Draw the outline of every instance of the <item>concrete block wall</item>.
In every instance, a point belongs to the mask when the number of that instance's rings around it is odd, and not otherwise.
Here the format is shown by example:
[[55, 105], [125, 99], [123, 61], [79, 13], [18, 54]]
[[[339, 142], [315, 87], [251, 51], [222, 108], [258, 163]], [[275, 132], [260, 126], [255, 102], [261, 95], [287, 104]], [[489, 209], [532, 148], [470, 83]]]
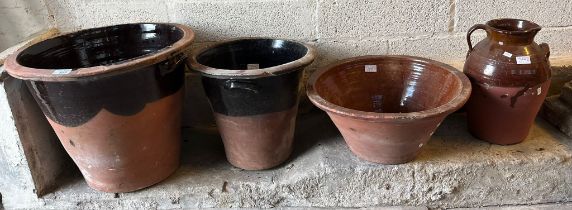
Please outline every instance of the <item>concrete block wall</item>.
[[27, 39], [31, 36], [47, 29], [51, 27], [52, 20], [51, 20], [46, 6], [43, 1], [37, 0], [0, 0], [0, 52], [5, 50], [14, 45]]
[[[205, 43], [239, 37], [259, 36], [280, 37], [299, 40], [316, 44], [320, 56], [312, 69], [325, 65], [337, 59], [366, 54], [406, 54], [426, 57], [450, 63], [464, 59], [467, 48], [465, 37], [467, 29], [476, 23], [483, 23], [490, 19], [505, 17], [529, 19], [546, 27], [537, 35], [537, 42], [546, 42], [552, 45], [552, 56], [563, 56], [572, 53], [572, 0], [434, 0], [246, 0], [173, 0], [169, 1], [157, 0], [49, 0], [46, 4], [56, 27], [65, 32], [86, 28], [122, 23], [146, 21], [183, 23], [191, 26], [197, 33], [197, 43]], [[484, 32], [475, 34], [474, 43], [483, 38]]]

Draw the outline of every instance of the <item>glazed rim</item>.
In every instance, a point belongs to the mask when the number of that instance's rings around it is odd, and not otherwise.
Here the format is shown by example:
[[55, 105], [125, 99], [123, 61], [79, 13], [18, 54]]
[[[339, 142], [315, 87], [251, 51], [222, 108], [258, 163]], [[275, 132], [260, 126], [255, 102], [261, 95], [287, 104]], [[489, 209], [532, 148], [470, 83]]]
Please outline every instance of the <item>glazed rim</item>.
[[151, 53], [146, 54], [119, 62], [107, 65], [101, 65], [82, 68], [77, 68], [67, 74], [54, 74], [57, 69], [50, 70], [27, 67], [20, 64], [17, 60], [19, 54], [28, 48], [35, 45], [23, 47], [8, 57], [4, 64], [7, 71], [11, 76], [24, 80], [47, 81], [73, 81], [79, 79], [96, 76], [109, 76], [138, 69], [142, 67], [155, 64], [164, 61], [173, 56], [185, 50], [191, 45], [195, 37], [195, 35], [191, 28], [185, 25], [173, 23], [131, 23], [86, 29], [69, 33], [59, 35], [45, 40], [57, 38], [66, 35], [70, 35], [87, 31], [119, 26], [130, 25], [151, 24], [172, 26], [177, 28], [183, 32], [182, 37], [173, 44]]
[[[227, 41], [219, 42], [213, 45], [205, 46], [196, 51], [188, 61], [193, 70], [201, 72], [204, 76], [218, 78], [216, 77], [225, 78], [231, 77], [242, 78], [255, 78], [268, 76], [281, 74], [296, 70], [296, 69], [304, 67], [312, 63], [315, 58], [315, 49], [311, 46], [307, 44], [293, 40], [261, 37], [252, 37], [248, 38], [242, 38], [232, 39]], [[304, 46], [307, 50], [306, 54], [301, 58], [282, 64], [260, 69], [240, 70], [221, 69], [208, 66], [201, 64], [197, 59], [200, 55], [210, 49], [221, 46], [237, 42], [245, 41], [246, 40], [267, 40], [291, 42]]]
[[[468, 99], [471, 93], [471, 84], [468, 78], [460, 71], [449, 65], [436, 61], [420, 57], [400, 55], [372, 55], [368, 56], [363, 56], [346, 59], [336, 62], [325, 67], [312, 74], [307, 83], [307, 95], [314, 104], [325, 111], [348, 117], [370, 121], [399, 121], [403, 122], [427, 118], [436, 117], [445, 113], [450, 113], [461, 107]], [[380, 60], [405, 60], [428, 65], [433, 65], [445, 70], [456, 76], [460, 81], [460, 85], [457, 91], [458, 94], [448, 102], [440, 106], [434, 108], [416, 112], [398, 113], [382, 113], [361, 111], [340, 106], [330, 102], [321, 97], [314, 88], [315, 82], [326, 72], [337, 66], [348, 64], [358, 61], [369, 60], [373, 59]]]
[[[536, 30], [537, 31], [541, 30], [541, 26], [531, 21], [522, 19], [506, 18], [501, 18], [497, 19], [494, 19], [487, 21], [485, 25], [493, 29], [497, 32], [504, 34], [522, 34], [529, 33]], [[501, 22], [522, 22], [528, 25], [531, 28], [519, 30], [508, 30], [496, 27], [496, 25]]]

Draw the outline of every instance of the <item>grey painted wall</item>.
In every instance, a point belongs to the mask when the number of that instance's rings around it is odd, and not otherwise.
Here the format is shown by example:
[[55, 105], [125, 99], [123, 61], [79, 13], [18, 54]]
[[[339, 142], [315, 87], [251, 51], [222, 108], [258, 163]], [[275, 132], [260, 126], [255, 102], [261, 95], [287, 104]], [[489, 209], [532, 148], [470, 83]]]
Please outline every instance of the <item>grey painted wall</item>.
[[23, 41], [31, 36], [47, 29], [51, 26], [50, 16], [43, 0], [0, 0], [0, 52], [11, 46]]

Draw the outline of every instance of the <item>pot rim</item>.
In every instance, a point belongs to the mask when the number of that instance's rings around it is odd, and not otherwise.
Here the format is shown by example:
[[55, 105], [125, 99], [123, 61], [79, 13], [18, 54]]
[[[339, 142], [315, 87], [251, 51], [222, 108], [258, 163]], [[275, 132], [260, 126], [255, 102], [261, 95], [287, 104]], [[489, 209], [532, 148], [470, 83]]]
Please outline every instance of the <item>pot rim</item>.
[[[522, 34], [530, 33], [536, 31], [536, 32], [541, 30], [542, 28], [541, 26], [534, 22], [527, 20], [523, 19], [511, 18], [496, 18], [498, 19], [493, 19], [486, 22], [485, 25], [489, 27], [496, 32], [503, 34], [507, 34], [511, 35]], [[512, 21], [516, 22], [523, 21], [532, 26], [532, 28], [525, 30], [507, 30], [498, 28], [494, 26], [494, 22], [498, 22], [499, 21]]]
[[[151, 65], [164, 61], [180, 53], [184, 53], [187, 49], [191, 45], [195, 38], [195, 34], [190, 27], [182, 24], [174, 23], [165, 23], [141, 22], [139, 23], [133, 23], [113, 25], [86, 29], [62, 34], [42, 41], [32, 45], [23, 47], [19, 49], [14, 53], [8, 57], [4, 64], [7, 71], [10, 75], [18, 79], [38, 81], [72, 81], [84, 79], [91, 79], [109, 76], [119, 74]], [[151, 53], [108, 65], [100, 65], [74, 69], [70, 72], [66, 74], [60, 74], [54, 73], [59, 69], [42, 69], [27, 67], [20, 64], [17, 59], [21, 52], [44, 41], [57, 38], [63, 36], [76, 34], [91, 30], [101, 29], [111, 27], [131, 25], [140, 25], [145, 24], [165, 25], [175, 27], [183, 32], [183, 36], [173, 44]]]
[[[311, 101], [322, 110], [339, 115], [366, 121], [385, 122], [389, 121], [394, 122], [405, 122], [436, 117], [445, 116], [461, 108], [468, 100], [472, 90], [470, 81], [463, 72], [458, 70], [451, 66], [440, 62], [429, 59], [414, 56], [402, 55], [366, 55], [340, 60], [320, 69], [312, 74], [309, 79], [306, 87], [308, 96]], [[315, 82], [326, 72], [337, 66], [363, 60], [368, 60], [370, 59], [382, 59], [405, 60], [431, 65], [435, 65], [440, 68], [445, 69], [460, 80], [460, 84], [458, 94], [448, 102], [440, 106], [434, 108], [416, 112], [400, 113], [385, 113], [369, 112], [346, 108], [327, 101], [318, 94], [314, 87]]]
[[[215, 78], [236, 78], [247, 79], [264, 77], [277, 75], [303, 68], [311, 64], [314, 60], [316, 56], [316, 51], [314, 47], [308, 44], [301, 42], [289, 39], [266, 37], [243, 37], [241, 38], [231, 39], [224, 41], [218, 42], [213, 45], [209, 45], [201, 47], [187, 60], [192, 69], [192, 70], [200, 72], [203, 76]], [[204, 65], [197, 61], [197, 57], [206, 51], [210, 49], [235, 42], [245, 41], [248, 40], [279, 40], [296, 43], [304, 46], [307, 50], [306, 54], [300, 58], [286, 63], [265, 68], [248, 70], [240, 70], [220, 69]]]

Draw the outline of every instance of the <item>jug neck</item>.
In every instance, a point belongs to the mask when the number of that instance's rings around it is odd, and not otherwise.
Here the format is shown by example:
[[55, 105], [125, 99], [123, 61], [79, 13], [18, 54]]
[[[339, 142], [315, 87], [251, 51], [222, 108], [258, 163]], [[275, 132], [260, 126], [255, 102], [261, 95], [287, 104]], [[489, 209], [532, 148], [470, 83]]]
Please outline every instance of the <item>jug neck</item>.
[[534, 40], [535, 35], [541, 30], [540, 26], [530, 21], [517, 19], [497, 19], [486, 22], [487, 30], [487, 36], [492, 40], [497, 42], [501, 42], [509, 44], [531, 44]]

